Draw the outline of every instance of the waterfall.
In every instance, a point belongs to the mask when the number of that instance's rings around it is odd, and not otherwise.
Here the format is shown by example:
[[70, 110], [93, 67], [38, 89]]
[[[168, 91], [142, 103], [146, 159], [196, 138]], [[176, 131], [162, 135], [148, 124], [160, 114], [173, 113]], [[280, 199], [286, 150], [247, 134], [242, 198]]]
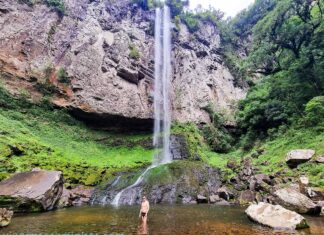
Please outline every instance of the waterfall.
[[[155, 147], [162, 148], [161, 153], [157, 154], [154, 158], [152, 165], [145, 170], [139, 177], [134, 184], [131, 185], [120, 191], [114, 198], [112, 202], [112, 205], [118, 206], [121, 198], [124, 192], [138, 186], [143, 181], [144, 177], [149, 170], [160, 165], [168, 163], [172, 161], [170, 151], [170, 138], [171, 116], [169, 95], [171, 71], [171, 23], [170, 10], [168, 6], [164, 5], [163, 10], [159, 8], [156, 9], [155, 27], [155, 63], [154, 74], [155, 78], [154, 91], [154, 128], [153, 143]], [[133, 196], [128, 200], [128, 204], [133, 204]]]

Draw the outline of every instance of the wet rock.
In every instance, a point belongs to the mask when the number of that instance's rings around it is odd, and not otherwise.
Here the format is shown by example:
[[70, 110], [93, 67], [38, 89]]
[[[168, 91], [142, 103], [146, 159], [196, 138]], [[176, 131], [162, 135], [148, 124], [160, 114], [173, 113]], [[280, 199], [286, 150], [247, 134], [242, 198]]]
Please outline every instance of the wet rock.
[[209, 198], [209, 202], [210, 204], [214, 204], [220, 206], [227, 206], [231, 204], [225, 200], [222, 198], [221, 198], [217, 195], [211, 195]]
[[306, 191], [306, 195], [312, 199], [314, 201], [324, 201], [324, 190], [323, 188], [309, 187], [304, 191]]
[[286, 188], [282, 189], [276, 190], [274, 194], [276, 198], [276, 202], [286, 208], [297, 212], [303, 214], [307, 213], [308, 214], [319, 214], [320, 212], [320, 208], [310, 199], [304, 195], [293, 189], [289, 188]]
[[239, 204], [241, 205], [245, 205], [250, 203], [254, 201], [256, 196], [256, 193], [254, 191], [250, 190], [246, 190], [242, 192], [241, 192], [238, 201], [239, 199]]
[[308, 161], [315, 155], [315, 151], [314, 150], [304, 149], [301, 149], [297, 150], [293, 150], [288, 153], [286, 157], [286, 163], [287, 163], [289, 167], [294, 168], [298, 166], [300, 164], [304, 163]]
[[232, 192], [225, 186], [223, 186], [217, 190], [217, 193], [219, 197], [227, 201], [233, 198], [234, 198], [234, 196]]
[[[207, 196], [208, 195], [216, 195], [221, 184], [220, 177], [220, 173], [219, 169], [213, 168], [199, 161], [187, 161], [175, 161], [169, 164], [157, 167], [150, 170], [146, 175], [142, 183], [135, 188], [125, 191], [121, 197], [119, 202], [122, 204], [140, 204], [141, 195], [144, 194], [148, 197], [150, 202], [155, 204], [160, 203], [182, 203], [186, 204], [190, 203], [197, 202], [197, 195]], [[96, 191], [96, 198], [91, 202], [94, 204], [101, 204], [103, 196], [105, 199], [105, 203], [109, 204], [120, 189], [125, 187], [125, 181], [121, 180], [113, 187], [106, 186], [108, 187], [103, 190], [99, 188]], [[133, 172], [130, 178], [129, 185], [134, 181], [135, 173]], [[122, 178], [129, 179], [126, 175]]]
[[199, 204], [208, 203], [208, 201], [207, 197], [206, 197], [202, 195], [197, 195], [197, 201]]
[[182, 204], [197, 204], [197, 199], [196, 201], [193, 197], [189, 196], [186, 196], [182, 198]]
[[209, 196], [209, 201], [212, 205], [213, 204], [219, 201], [223, 200], [225, 200], [221, 198], [217, 195], [213, 195]]
[[222, 200], [215, 202], [214, 205], [219, 206], [230, 206], [231, 204], [227, 201], [222, 199]]
[[12, 216], [13, 216], [13, 211], [8, 210], [5, 208], [0, 208], [0, 228], [3, 227], [8, 226], [10, 224]]
[[59, 208], [63, 208], [72, 206], [73, 205], [71, 195], [72, 197], [71, 191], [67, 189], [64, 187], [63, 186], [63, 191], [58, 203], [57, 207]]
[[186, 139], [183, 135], [171, 135], [170, 138], [170, 149], [171, 155], [173, 160], [181, 160], [188, 159], [189, 157], [189, 150], [188, 145]]
[[295, 212], [286, 209], [279, 205], [272, 205], [267, 203], [259, 202], [261, 203], [251, 205], [247, 208], [245, 212], [250, 219], [262, 225], [270, 227], [274, 229], [285, 230], [290, 230], [306, 228], [308, 227], [307, 223], [305, 218]]
[[317, 204], [317, 206], [321, 207], [321, 211], [320, 216], [324, 216], [324, 201], [318, 201]]
[[72, 201], [72, 205], [76, 206], [80, 206], [85, 205], [89, 203], [91, 198], [94, 191], [94, 189], [92, 188], [87, 188], [84, 186], [78, 186], [70, 191], [70, 200]]
[[62, 172], [56, 171], [33, 171], [31, 172], [19, 173], [8, 179], [4, 181], [0, 182], [0, 206], [12, 209], [16, 212], [23, 212], [42, 211], [51, 210], [56, 207], [58, 201], [62, 194], [63, 188], [63, 179]]

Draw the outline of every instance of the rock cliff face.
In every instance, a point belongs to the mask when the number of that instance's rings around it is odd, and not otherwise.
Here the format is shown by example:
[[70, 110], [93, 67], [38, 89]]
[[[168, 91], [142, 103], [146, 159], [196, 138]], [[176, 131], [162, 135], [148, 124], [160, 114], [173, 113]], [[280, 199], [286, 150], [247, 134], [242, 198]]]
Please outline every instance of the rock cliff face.
[[[19, 93], [23, 89], [27, 90], [33, 100], [39, 100], [43, 95], [43, 87], [53, 89], [57, 92], [50, 99], [58, 106], [69, 107], [75, 115], [86, 120], [94, 120], [108, 124], [151, 125], [153, 116], [152, 93], [154, 82], [153, 70], [154, 64], [154, 11], [144, 11], [129, 0], [118, 1], [64, 0], [67, 10], [65, 16], [61, 17], [52, 9], [41, 3], [30, 6], [20, 1], [0, 0], [0, 65], [1, 79], [7, 89], [13, 93]], [[185, 25], [181, 24], [179, 29], [173, 28], [173, 60], [172, 95], [173, 119], [182, 122], [192, 121], [199, 123], [209, 123], [209, 117], [204, 108], [210, 103], [214, 104], [218, 110], [227, 114], [232, 114], [234, 103], [245, 96], [245, 89], [234, 86], [233, 77], [223, 62], [220, 50], [220, 38], [216, 27], [207, 24], [194, 34], [189, 33]], [[58, 75], [58, 71], [63, 69], [67, 72], [69, 83], [63, 82]]]

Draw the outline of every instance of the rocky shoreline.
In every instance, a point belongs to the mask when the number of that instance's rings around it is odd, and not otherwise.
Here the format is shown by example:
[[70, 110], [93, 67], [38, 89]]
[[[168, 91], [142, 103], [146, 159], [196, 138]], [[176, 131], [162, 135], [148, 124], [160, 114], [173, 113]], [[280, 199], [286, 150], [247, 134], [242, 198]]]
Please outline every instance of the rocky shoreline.
[[[146, 195], [152, 203], [212, 204], [221, 206], [238, 205], [250, 205], [246, 212], [249, 218], [261, 224], [275, 228], [295, 229], [307, 227], [307, 222], [298, 214], [307, 214], [317, 216], [323, 216], [324, 194], [324, 189], [310, 187], [307, 176], [302, 176], [298, 179], [292, 177], [288, 178], [279, 174], [257, 174], [250, 158], [243, 158], [239, 167], [233, 162], [228, 162], [227, 167], [235, 169], [236, 175], [228, 180], [222, 179], [222, 175], [220, 170], [209, 166], [200, 161], [190, 161], [186, 160], [176, 161], [156, 169], [149, 173], [143, 183], [125, 193], [121, 198], [121, 204], [139, 204], [142, 193]], [[3, 207], [1, 222], [10, 220], [12, 215], [10, 211], [21, 213], [46, 211], [66, 207], [92, 204], [109, 204], [117, 192], [126, 185], [130, 184], [138, 174], [126, 174], [118, 176], [118, 180], [114, 179], [104, 187], [91, 188], [80, 185], [72, 189], [65, 189], [62, 173], [58, 171], [44, 171], [36, 168], [33, 172], [18, 173], [6, 180], [0, 182], [0, 207]], [[292, 167], [313, 159], [316, 153], [311, 150], [293, 150], [287, 154], [286, 163]], [[274, 216], [282, 217], [281, 213], [287, 215], [288, 220], [299, 221], [285, 226], [267, 221]], [[295, 164], [291, 166], [292, 158]], [[278, 220], [284, 223], [282, 219]]]

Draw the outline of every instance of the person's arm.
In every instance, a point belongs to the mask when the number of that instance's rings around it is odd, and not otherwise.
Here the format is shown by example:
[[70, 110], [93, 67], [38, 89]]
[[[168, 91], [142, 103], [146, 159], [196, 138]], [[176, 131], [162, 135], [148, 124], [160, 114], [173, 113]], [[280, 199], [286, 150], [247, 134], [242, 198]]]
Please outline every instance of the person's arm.
[[149, 207], [149, 202], [147, 200], [146, 205], [146, 213], [150, 212], [149, 211], [150, 205]]

